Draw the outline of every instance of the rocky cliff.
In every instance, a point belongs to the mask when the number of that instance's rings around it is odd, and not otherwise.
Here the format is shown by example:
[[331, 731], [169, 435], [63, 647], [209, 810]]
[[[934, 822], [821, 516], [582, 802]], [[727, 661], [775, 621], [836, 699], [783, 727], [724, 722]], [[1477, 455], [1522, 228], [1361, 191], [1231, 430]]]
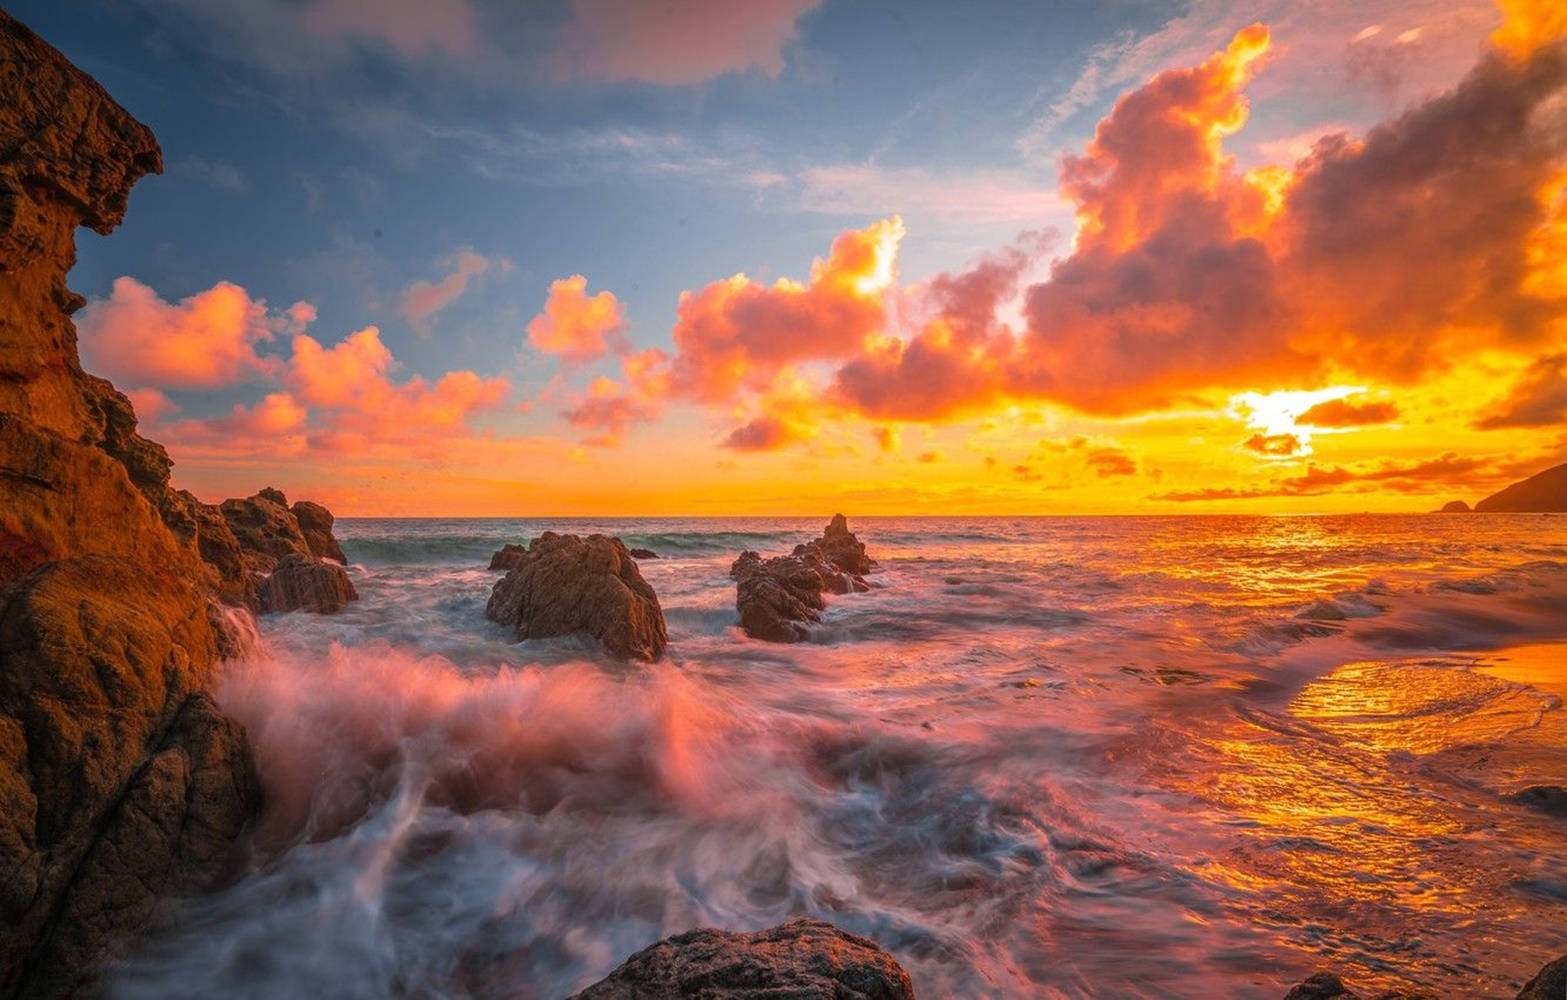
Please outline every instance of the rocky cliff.
[[244, 732], [206, 694], [221, 649], [231, 648], [230, 604], [255, 600], [256, 581], [242, 570], [242, 549], [219, 511], [169, 487], [170, 461], [162, 448], [137, 434], [133, 406], [112, 385], [81, 370], [71, 315], [84, 301], [66, 287], [77, 225], [108, 234], [121, 220], [132, 183], [162, 166], [156, 139], [93, 82], [19, 22], [0, 11], [0, 997], [45, 997], [78, 994], [123, 936], [152, 917], [160, 898], [201, 888], [221, 873], [235, 838], [258, 809], [259, 791]]
[[1515, 484], [1475, 504], [1475, 512], [1567, 512], [1567, 463], [1546, 470]]

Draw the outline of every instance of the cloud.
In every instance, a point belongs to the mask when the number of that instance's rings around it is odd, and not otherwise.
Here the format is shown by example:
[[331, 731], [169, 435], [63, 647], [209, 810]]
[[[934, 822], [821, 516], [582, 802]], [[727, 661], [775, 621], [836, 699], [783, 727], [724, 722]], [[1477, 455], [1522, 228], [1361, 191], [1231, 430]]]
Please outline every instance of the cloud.
[[776, 77], [784, 68], [783, 48], [796, 38], [798, 17], [818, 6], [822, 0], [753, 0], [742, 4], [724, 0], [687, 0], [673, 4], [657, 0], [571, 0], [572, 19], [561, 31], [558, 48], [548, 62], [559, 78], [651, 83], [674, 86], [696, 84], [730, 73], [754, 70]]
[[244, 194], [251, 190], [250, 182], [239, 169], [229, 164], [211, 161], [197, 156], [188, 156], [174, 163], [171, 167], [171, 171], [197, 178], [214, 187], [233, 194]]
[[[868, 164], [836, 164], [806, 168], [793, 178], [799, 189], [799, 207], [806, 211], [839, 215], [846, 214], [884, 215], [917, 213], [945, 221], [985, 224], [1010, 223], [1022, 226], [1036, 226], [1040, 220], [1060, 213], [1064, 204], [1057, 192], [1041, 186], [1034, 175], [1005, 170], [987, 170], [954, 174], [935, 173], [920, 167], [886, 168]], [[792, 179], [772, 172], [753, 177], [754, 185], [763, 188], [790, 184]]]
[[224, 281], [175, 303], [164, 302], [153, 289], [127, 276], [115, 279], [109, 298], [93, 300], [84, 308], [76, 321], [87, 366], [122, 384], [181, 389], [208, 389], [224, 387], [276, 372], [277, 361], [258, 354], [256, 347], [279, 335], [302, 329], [316, 317], [313, 307], [301, 302], [281, 312], [268, 309], [264, 299], [252, 299], [243, 287]]
[[1489, 413], [1474, 425], [1482, 430], [1552, 426], [1567, 423], [1567, 354], [1554, 354], [1539, 358], [1531, 364], [1511, 388], [1506, 397], [1495, 404]]
[[771, 286], [761, 285], [741, 274], [680, 294], [672, 336], [677, 352], [673, 365], [673, 392], [700, 402], [728, 402], [740, 389], [765, 390], [785, 367], [798, 362], [838, 358], [851, 354], [885, 329], [887, 318], [885, 295], [894, 284], [896, 251], [905, 232], [901, 220], [895, 217], [841, 234], [833, 243], [828, 258], [814, 261], [808, 284], [782, 279]]
[[805, 427], [790, 422], [776, 415], [768, 414], [753, 419], [734, 429], [722, 442], [723, 447], [738, 451], [773, 451], [797, 442], [809, 440], [812, 435]]
[[416, 57], [429, 55], [470, 56], [478, 50], [478, 16], [468, 0], [313, 0], [303, 9], [303, 25], [313, 34], [327, 38], [347, 36], [385, 44], [405, 56]]
[[[143, 384], [130, 394], [143, 423], [179, 454], [218, 458], [318, 455], [404, 457], [416, 455], [435, 462], [472, 431], [471, 417], [499, 407], [510, 388], [508, 381], [465, 370], [447, 371], [432, 381], [420, 375], [394, 380], [397, 363], [375, 327], [366, 327], [327, 347], [302, 330], [317, 317], [313, 306], [300, 302], [281, 315], [269, 312], [261, 300], [251, 300], [239, 286], [224, 281], [175, 305], [164, 304], [150, 288], [123, 277], [110, 300], [95, 304], [101, 311], [86, 318], [85, 332], [101, 350], [106, 342], [116, 351], [142, 347], [131, 381]], [[242, 377], [276, 387], [251, 404], [235, 403], [225, 415], [168, 421], [179, 408], [162, 390], [219, 388], [236, 384]], [[250, 349], [250, 341], [293, 332], [290, 356], [260, 359]], [[117, 364], [116, 378], [126, 374], [126, 364]]]
[[1110, 447], [1102, 447], [1089, 450], [1084, 458], [1087, 464], [1099, 478], [1136, 475], [1137, 470], [1137, 462], [1121, 449]]
[[[1034, 401], [1059, 404], [1092, 416], [1114, 418], [1168, 409], [1217, 392], [1315, 389], [1351, 379], [1394, 385], [1417, 383], [1484, 349], [1527, 354], [1565, 329], [1567, 287], [1557, 268], [1567, 237], [1567, 201], [1557, 195], [1567, 173], [1567, 51], [1561, 41], [1537, 41], [1516, 55], [1490, 48], [1461, 82], [1358, 138], [1337, 131], [1321, 136], [1299, 162], [1241, 170], [1224, 146], [1249, 117], [1246, 87], [1272, 47], [1268, 29], [1252, 24], [1198, 65], [1161, 72], [1117, 101], [1082, 152], [1062, 160], [1060, 191], [1074, 205], [1079, 227], [1069, 252], [1051, 263], [1048, 279], [1018, 289], [1036, 252], [1023, 245], [984, 257], [973, 267], [897, 293], [896, 316], [867, 295], [818, 295], [817, 276], [841, 269], [818, 261], [810, 287], [784, 282], [769, 290], [741, 276], [683, 295], [676, 331], [675, 388], [714, 406], [767, 397], [773, 377], [798, 363], [825, 361], [835, 366], [816, 386], [818, 417], [947, 422]], [[1317, 408], [1312, 421], [1387, 420], [1397, 415], [1393, 404], [1362, 401]], [[1251, 448], [1285, 454], [1287, 428], [1268, 428]], [[892, 271], [898, 240], [881, 242]], [[875, 244], [862, 229], [838, 238]], [[1022, 328], [1007, 318], [1021, 298]]]
[[669, 388], [668, 355], [660, 349], [651, 348], [625, 357], [621, 361], [623, 382], [601, 376], [590, 383], [587, 391], [562, 412], [562, 418], [575, 429], [591, 434], [583, 443], [603, 447], [617, 446], [632, 425], [656, 420], [662, 413]]
[[543, 310], [530, 321], [527, 327], [529, 340], [536, 349], [568, 362], [581, 363], [602, 357], [611, 350], [623, 353], [629, 348], [623, 334], [627, 326], [624, 307], [611, 291], [602, 291], [592, 296], [586, 294], [587, 279], [581, 273], [552, 282]]
[[1478, 457], [1462, 457], [1451, 451], [1434, 458], [1411, 463], [1385, 462], [1373, 465], [1324, 467], [1309, 465], [1303, 473], [1274, 480], [1267, 487], [1236, 488], [1206, 488], [1184, 491], [1173, 491], [1151, 496], [1152, 500], [1179, 503], [1255, 499], [1269, 497], [1297, 497], [1322, 495], [1350, 485], [1361, 484], [1361, 489], [1387, 489], [1407, 493], [1429, 492], [1433, 486], [1465, 486], [1475, 474], [1488, 470], [1495, 464], [1492, 460]]
[[[434, 282], [419, 280], [405, 289], [400, 298], [398, 311], [421, 336], [427, 337], [431, 334], [430, 319], [462, 295], [472, 279], [487, 272], [492, 265], [489, 259], [471, 250], [466, 249], [456, 253], [451, 273]], [[501, 261], [501, 270], [507, 269], [507, 262]]]
[[1390, 401], [1347, 398], [1339, 398], [1318, 403], [1296, 417], [1294, 422], [1299, 426], [1333, 428], [1361, 427], [1391, 423], [1397, 419], [1400, 411], [1397, 405]]
[[1242, 443], [1242, 447], [1257, 454], [1272, 457], [1290, 456], [1302, 451], [1303, 445], [1299, 437], [1293, 434], [1284, 434], [1266, 435], [1259, 433], [1253, 435]]

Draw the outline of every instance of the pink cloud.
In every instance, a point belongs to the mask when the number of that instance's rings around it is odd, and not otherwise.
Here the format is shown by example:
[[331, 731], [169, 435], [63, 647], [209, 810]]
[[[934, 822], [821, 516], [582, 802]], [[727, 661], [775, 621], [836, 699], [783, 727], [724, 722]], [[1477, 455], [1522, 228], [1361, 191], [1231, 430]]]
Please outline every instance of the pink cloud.
[[784, 69], [783, 48], [796, 37], [798, 17], [818, 6], [822, 0], [684, 0], [678, 4], [659, 0], [571, 0], [572, 20], [564, 27], [550, 66], [559, 77], [620, 82], [634, 81], [668, 85], [697, 84], [728, 73], [757, 70], [775, 77]]
[[487, 272], [491, 266], [490, 260], [471, 250], [463, 250], [457, 254], [450, 274], [434, 282], [421, 280], [413, 283], [402, 294], [398, 308], [399, 312], [421, 336], [430, 336], [430, 318], [461, 296], [472, 279]]
[[300, 331], [315, 318], [315, 309], [302, 302], [283, 312], [269, 311], [264, 300], [251, 298], [243, 287], [225, 281], [173, 304], [163, 301], [153, 289], [129, 277], [115, 279], [109, 298], [90, 301], [76, 321], [87, 366], [117, 382], [162, 388], [207, 389], [227, 386], [276, 372], [277, 361], [258, 355], [256, 348], [280, 334]]

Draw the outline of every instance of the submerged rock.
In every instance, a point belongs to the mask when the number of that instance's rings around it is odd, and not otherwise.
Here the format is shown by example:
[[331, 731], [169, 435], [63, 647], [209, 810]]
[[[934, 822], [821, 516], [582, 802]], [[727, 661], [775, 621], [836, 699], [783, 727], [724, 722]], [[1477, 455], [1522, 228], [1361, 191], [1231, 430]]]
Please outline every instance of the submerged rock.
[[585, 538], [546, 531], [518, 555], [506, 576], [495, 584], [485, 612], [488, 618], [514, 628], [518, 639], [541, 638], [579, 633], [598, 639], [611, 654], [623, 659], [657, 660], [667, 643], [667, 629], [656, 594], [641, 576], [636, 563], [620, 540], [596, 534]]
[[657, 553], [651, 550], [643, 548], [631, 548], [629, 551], [632, 557], [639, 560], [660, 559]]
[[778, 642], [801, 642], [809, 636], [807, 624], [817, 622], [825, 606], [824, 593], [842, 594], [869, 589], [861, 574], [870, 570], [875, 564], [866, 553], [865, 546], [848, 530], [845, 517], [837, 513], [827, 527], [821, 539], [797, 545], [792, 554], [764, 560], [757, 552], [746, 551], [731, 565], [730, 576], [737, 581], [736, 603], [742, 629], [753, 638]]
[[766, 930], [748, 934], [707, 929], [676, 935], [636, 953], [607, 978], [574, 995], [570, 1000], [793, 1000], [914, 1000], [911, 978], [894, 959], [871, 940], [850, 934], [820, 920], [800, 919]]
[[162, 447], [137, 435], [134, 407], [114, 386], [81, 370], [71, 315], [84, 301], [66, 285], [78, 225], [107, 235], [122, 219], [130, 187], [144, 173], [161, 171], [161, 153], [151, 132], [118, 106], [97, 84], [11, 16], [0, 10], [0, 665], [0, 996], [36, 998], [90, 995], [96, 968], [148, 922], [160, 897], [204, 888], [225, 864], [234, 838], [260, 806], [258, 786], [243, 729], [220, 712], [206, 691], [226, 639], [215, 632], [212, 598], [243, 599], [245, 575], [228, 578], [203, 555], [229, 544], [204, 505], [168, 487], [170, 461]]
[[264, 613], [303, 611], [318, 613], [334, 613], [350, 602], [358, 600], [358, 595], [343, 567], [314, 557], [291, 554], [284, 558], [260, 586], [258, 594], [258, 610]]
[[1567, 818], [1567, 788], [1551, 785], [1533, 785], [1520, 790], [1514, 797], [1517, 802], [1550, 815]]
[[[1349, 990], [1337, 975], [1320, 971], [1289, 991], [1282, 1000], [1446, 1000], [1428, 991], [1411, 988], [1402, 988], [1364, 995]], [[1567, 956], [1563, 956], [1545, 966], [1517, 995], [1516, 1000], [1560, 1000], [1567, 995]]]

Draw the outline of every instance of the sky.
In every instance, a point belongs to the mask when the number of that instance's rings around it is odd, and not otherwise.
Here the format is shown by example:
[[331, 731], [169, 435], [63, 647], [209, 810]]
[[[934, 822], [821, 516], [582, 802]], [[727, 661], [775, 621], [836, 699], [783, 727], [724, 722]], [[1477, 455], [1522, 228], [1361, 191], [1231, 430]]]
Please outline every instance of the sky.
[[74, 0], [24, 0], [9, 9], [93, 76], [160, 137], [166, 170], [134, 188], [125, 225], [107, 238], [82, 230], [71, 286], [89, 299], [76, 318], [84, 364], [132, 397], [145, 434], [169, 448], [176, 483], [211, 501], [272, 485], [326, 503], [341, 516], [1172, 513], [1412, 511], [1478, 498], [1567, 457], [1567, 8], [1551, 0], [1220, 0], [954, 4], [844, 0]]

